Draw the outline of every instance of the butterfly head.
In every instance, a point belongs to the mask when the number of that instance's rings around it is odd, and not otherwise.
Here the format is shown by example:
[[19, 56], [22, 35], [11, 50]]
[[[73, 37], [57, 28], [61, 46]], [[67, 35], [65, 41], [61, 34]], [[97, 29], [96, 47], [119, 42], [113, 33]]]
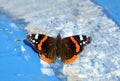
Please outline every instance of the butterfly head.
[[59, 32], [56, 39], [58, 40], [61, 40], [61, 36]]

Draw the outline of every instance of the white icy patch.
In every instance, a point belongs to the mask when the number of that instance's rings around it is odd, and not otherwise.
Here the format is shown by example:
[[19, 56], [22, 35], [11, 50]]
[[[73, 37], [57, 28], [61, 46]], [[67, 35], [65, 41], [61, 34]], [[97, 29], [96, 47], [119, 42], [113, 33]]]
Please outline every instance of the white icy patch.
[[18, 28], [14, 23], [10, 23], [10, 26], [14, 28], [16, 30], [18, 30]]
[[21, 47], [21, 51], [24, 52], [27, 50], [22, 46]]
[[29, 61], [30, 57], [26, 52], [26, 48], [25, 50], [24, 46], [21, 45], [21, 50], [24, 57], [26, 61]]
[[53, 76], [54, 74], [54, 73], [50, 66], [47, 62], [44, 62], [44, 61], [40, 59], [40, 64], [42, 64], [42, 68], [41, 66], [40, 71], [44, 74], [48, 75], [49, 76]]
[[53, 70], [50, 68], [41, 68], [41, 72], [44, 74], [45, 74], [49, 76], [53, 76], [54, 74]]
[[50, 65], [46, 62], [40, 59], [40, 63], [44, 66], [42, 67], [50, 67]]
[[16, 76], [20, 77], [25, 76], [25, 74], [17, 73]]

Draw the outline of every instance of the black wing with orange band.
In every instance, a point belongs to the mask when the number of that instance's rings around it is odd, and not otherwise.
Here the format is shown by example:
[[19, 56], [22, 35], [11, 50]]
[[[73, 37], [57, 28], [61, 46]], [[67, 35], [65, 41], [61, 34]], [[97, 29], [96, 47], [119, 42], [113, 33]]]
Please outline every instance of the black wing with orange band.
[[90, 43], [91, 39], [92, 38], [84, 35], [79, 35], [81, 36], [77, 35], [75, 36], [65, 37], [67, 38], [62, 39], [63, 43], [62, 47], [63, 46], [62, 48], [65, 50], [62, 50], [61, 57], [62, 62], [67, 64], [71, 63], [77, 59], [79, 53], [83, 50], [83, 46], [89, 43]]
[[51, 63], [55, 61], [57, 56], [56, 57], [56, 52], [55, 39], [46, 35], [40, 34], [29, 34], [31, 35], [27, 35], [27, 38], [28, 42], [29, 42], [34, 46], [35, 50], [39, 53], [39, 57], [43, 60], [49, 63]]

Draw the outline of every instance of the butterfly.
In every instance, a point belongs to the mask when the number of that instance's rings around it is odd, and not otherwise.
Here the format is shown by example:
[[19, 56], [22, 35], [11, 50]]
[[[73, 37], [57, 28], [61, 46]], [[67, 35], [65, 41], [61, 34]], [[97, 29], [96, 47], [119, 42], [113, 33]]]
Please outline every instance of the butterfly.
[[77, 35], [66, 37], [62, 39], [60, 34], [58, 34], [56, 38], [51, 37], [47, 35], [41, 34], [28, 34], [26, 37], [27, 41], [31, 44], [38, 53], [39, 57], [44, 61], [50, 63], [56, 62], [55, 61], [57, 57], [62, 59], [61, 60], [61, 61], [66, 64], [72, 63], [73, 62], [77, 59], [78, 55], [83, 49], [83, 48], [87, 43], [88, 45], [91, 41], [91, 37], [84, 35]]

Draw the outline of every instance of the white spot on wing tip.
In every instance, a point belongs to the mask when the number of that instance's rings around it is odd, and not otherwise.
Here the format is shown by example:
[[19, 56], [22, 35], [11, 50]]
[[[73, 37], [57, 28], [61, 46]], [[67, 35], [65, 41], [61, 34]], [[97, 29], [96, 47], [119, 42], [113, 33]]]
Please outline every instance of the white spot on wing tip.
[[32, 40], [33, 43], [35, 43], [35, 40]]
[[36, 34], [35, 37], [35, 39], [38, 39], [39, 34]]
[[36, 44], [38, 43], [37, 41]]
[[79, 44], [82, 45], [82, 43]]
[[83, 41], [83, 36], [82, 35], [79, 36], [81, 41], [82, 39]]
[[85, 40], [84, 42], [83, 40], [83, 44], [86, 44]]

